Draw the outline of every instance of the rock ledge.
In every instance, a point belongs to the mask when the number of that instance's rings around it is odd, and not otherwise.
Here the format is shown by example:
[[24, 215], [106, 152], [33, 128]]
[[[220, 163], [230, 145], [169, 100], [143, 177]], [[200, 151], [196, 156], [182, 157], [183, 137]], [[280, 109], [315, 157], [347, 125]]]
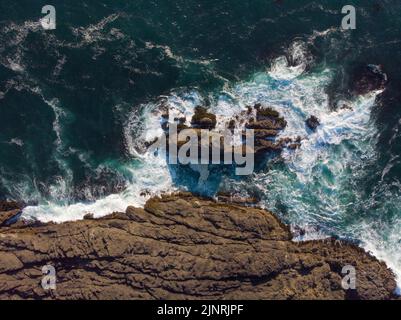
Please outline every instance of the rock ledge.
[[[391, 299], [396, 285], [393, 274], [385, 265], [355, 246], [332, 240], [295, 243], [288, 227], [283, 224], [272, 214], [264, 210], [217, 202], [182, 193], [149, 199], [144, 209], [129, 207], [125, 213], [114, 213], [101, 219], [91, 219], [68, 223], [33, 226], [18, 224], [0, 229], [0, 299]], [[57, 290], [44, 291], [41, 286], [42, 268], [45, 264], [54, 266], [57, 273]], [[341, 270], [346, 264], [356, 267], [356, 290], [343, 290], [341, 286], [342, 277]]]

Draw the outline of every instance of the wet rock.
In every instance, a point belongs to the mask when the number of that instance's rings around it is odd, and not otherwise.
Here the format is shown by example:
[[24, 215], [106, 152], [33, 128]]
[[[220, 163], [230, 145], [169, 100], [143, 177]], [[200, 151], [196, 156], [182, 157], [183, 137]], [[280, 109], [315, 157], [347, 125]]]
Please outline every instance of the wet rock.
[[261, 200], [256, 197], [244, 197], [240, 195], [236, 194], [227, 193], [223, 192], [220, 192], [216, 195], [219, 202], [230, 203], [232, 203], [240, 205], [254, 205], [256, 204]]
[[192, 116], [191, 124], [194, 128], [207, 129], [214, 129], [216, 126], [217, 120], [215, 115], [211, 113], [207, 112], [207, 109], [199, 106], [195, 108], [195, 113], [193, 117]]
[[21, 209], [25, 206], [24, 205], [18, 202], [14, 201], [0, 201], [0, 212], [9, 211], [17, 209]]
[[227, 128], [231, 130], [235, 129], [236, 124], [235, 120], [230, 120], [227, 125]]
[[315, 131], [320, 124], [320, 123], [319, 119], [315, 116], [311, 115], [313, 116], [311, 116], [306, 120], [306, 124], [310, 130]]
[[255, 129], [274, 130], [283, 130], [286, 126], [286, 121], [281, 119], [277, 119], [276, 121], [269, 120], [253, 121], [249, 122], [246, 126], [247, 129]]
[[148, 189], [144, 189], [146, 190], [142, 190], [140, 193], [141, 198], [142, 197], [146, 197], [151, 195], [151, 191]]
[[282, 150], [282, 145], [281, 143], [277, 143], [269, 140], [264, 140], [260, 139], [256, 141], [255, 148], [255, 152], [257, 155], [261, 155], [267, 153], [274, 152], [278, 152]]
[[17, 222], [19, 215], [20, 217], [21, 211], [20, 209], [15, 209], [15, 210], [0, 212], [0, 227], [8, 226], [16, 222]]
[[8, 226], [14, 223], [16, 223], [19, 217], [24, 206], [25, 205], [18, 202], [12, 201], [0, 201], [0, 227]]
[[[0, 228], [0, 299], [351, 299], [391, 299], [396, 285], [393, 274], [384, 264], [354, 245], [344, 243], [340, 246], [333, 240], [312, 241], [299, 243], [291, 241], [291, 231], [270, 212], [255, 208], [249, 208], [230, 203], [219, 203], [209, 199], [196, 197], [190, 194], [181, 193], [177, 195], [167, 195], [150, 199], [144, 209], [129, 207], [125, 213], [115, 213], [101, 219], [85, 220], [60, 224], [45, 224], [36, 226]], [[57, 291], [44, 291], [41, 285], [42, 274], [41, 267], [52, 263], [57, 273]], [[342, 267], [348, 265], [355, 266], [357, 275], [356, 290], [345, 290], [341, 288]]]
[[88, 213], [83, 217], [85, 221], [86, 220], [93, 220], [94, 218], [94, 214], [92, 213]]
[[[280, 118], [280, 116], [279, 112], [278, 112], [273, 109], [269, 107], [265, 108], [263, 108], [259, 105], [256, 105], [255, 108], [257, 110], [256, 115], [258, 121], [260, 121], [268, 119], [276, 119]], [[281, 119], [283, 119], [282, 117]]]
[[[235, 128], [250, 129], [254, 129], [254, 146], [253, 148], [246, 145], [246, 135], [244, 130], [242, 136], [243, 144], [233, 148], [233, 156], [237, 153], [253, 153], [258, 156], [259, 161], [265, 153], [274, 152], [279, 153], [285, 148], [293, 150], [299, 147], [301, 143], [300, 139], [295, 140], [289, 137], [277, 139], [280, 133], [287, 125], [286, 120], [281, 116], [279, 112], [270, 107], [267, 107], [257, 102], [253, 107], [247, 106], [245, 110], [236, 115], [231, 119], [226, 122], [226, 128], [233, 132]], [[224, 158], [224, 137], [223, 133], [212, 129], [216, 129], [217, 119], [215, 115], [209, 112], [203, 107], [199, 106], [195, 108], [195, 113], [191, 121], [190, 126], [186, 125], [184, 118], [178, 118], [174, 119], [179, 133], [186, 129], [190, 129], [195, 130], [198, 138], [198, 156], [200, 156], [202, 148], [208, 147], [203, 144], [208, 144], [209, 150], [213, 147], [211, 141], [216, 141], [220, 140], [220, 158]], [[169, 131], [170, 123], [164, 121], [162, 127], [164, 129], [167, 139], [167, 154], [169, 151]], [[185, 145], [190, 141], [189, 137], [181, 136], [177, 142], [178, 149]], [[201, 131], [203, 129], [210, 130], [209, 135], [209, 141], [202, 140]], [[164, 120], [168, 119], [168, 115], [164, 115]], [[212, 156], [210, 151], [210, 161]], [[164, 111], [164, 114], [168, 111]]]
[[293, 144], [289, 144], [288, 147], [289, 149], [294, 150], [300, 147], [300, 145], [295, 143], [291, 143]]
[[279, 133], [279, 130], [275, 130], [261, 129], [255, 129], [254, 131], [255, 139], [264, 139], [276, 137]]
[[147, 149], [151, 147], [153, 145], [157, 143], [158, 139], [159, 138], [155, 138], [150, 141], [145, 141], [144, 144], [145, 148]]
[[352, 107], [348, 104], [343, 103], [339, 108], [343, 110], [352, 110]]
[[372, 91], [377, 90], [384, 89], [388, 79], [386, 74], [382, 70], [381, 66], [371, 65], [366, 66], [360, 66], [355, 69], [353, 75], [351, 79], [351, 90], [354, 94], [361, 95], [366, 94]]

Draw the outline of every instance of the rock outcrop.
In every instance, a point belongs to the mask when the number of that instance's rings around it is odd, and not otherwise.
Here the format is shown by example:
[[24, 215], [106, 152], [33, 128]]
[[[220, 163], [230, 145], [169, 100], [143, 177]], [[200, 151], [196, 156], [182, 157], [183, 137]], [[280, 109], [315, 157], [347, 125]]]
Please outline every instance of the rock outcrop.
[[0, 201], [0, 212], [4, 212], [14, 210], [20, 209], [24, 206], [23, 205], [17, 202], [13, 201]]
[[192, 116], [191, 124], [193, 128], [206, 129], [213, 129], [216, 127], [217, 121], [216, 116], [213, 114], [208, 112], [205, 108], [199, 106], [195, 108], [195, 113], [193, 117]]
[[311, 115], [306, 121], [306, 124], [309, 129], [313, 131], [315, 131], [318, 127], [320, 124], [320, 123], [319, 119], [315, 116]]
[[[233, 154], [238, 153], [252, 153], [258, 158], [275, 153], [277, 156], [285, 148], [292, 150], [298, 148], [301, 144], [301, 137], [282, 137], [278, 138], [278, 135], [286, 128], [287, 124], [286, 120], [276, 110], [258, 103], [253, 106], [248, 106], [247, 109], [236, 115], [225, 124], [225, 129], [233, 132], [236, 130], [242, 132], [242, 145], [237, 145], [232, 147]], [[228, 138], [225, 134], [228, 132], [218, 131], [223, 129], [216, 130], [217, 121], [217, 117], [205, 108], [200, 106], [196, 107], [194, 114], [189, 124], [185, 117], [179, 118], [174, 118], [172, 123], [169, 123], [169, 110], [164, 106], [161, 116], [162, 120], [162, 127], [165, 132], [167, 139], [167, 152], [169, 149], [169, 131], [171, 124], [175, 124], [177, 129], [177, 133], [185, 133], [196, 134], [197, 138], [198, 155], [200, 156], [202, 147], [212, 149], [212, 141], [220, 141], [220, 148], [221, 158], [224, 158], [225, 148], [225, 142], [230, 145], [232, 141], [224, 141]], [[252, 129], [254, 133], [254, 147], [247, 146], [246, 139], [245, 129]], [[180, 148], [184, 145], [191, 142], [190, 138], [183, 135], [183, 137], [178, 137], [176, 145]], [[208, 138], [202, 140], [201, 131], [203, 129], [210, 130]], [[145, 143], [145, 146], [153, 145], [155, 141]]]
[[384, 89], [388, 81], [387, 76], [383, 71], [381, 66], [373, 65], [363, 65], [357, 67], [354, 71], [353, 75], [351, 79], [350, 87], [352, 92], [357, 95], [362, 95], [370, 92], [376, 90], [380, 90]]
[[5, 226], [17, 219], [21, 212], [21, 210], [23, 206], [22, 204], [16, 202], [0, 201], [0, 227]]
[[[35, 226], [25, 225], [21, 222], [13, 226], [0, 228], [0, 299], [304, 299], [390, 299], [396, 286], [393, 274], [385, 265], [355, 246], [332, 240], [295, 243], [288, 227], [283, 224], [272, 214], [264, 210], [217, 202], [187, 194], [179, 194], [149, 199], [144, 209], [129, 207], [125, 213], [115, 213], [100, 219], [90, 219], [60, 224], [47, 224]], [[42, 287], [42, 268], [45, 264], [55, 267], [57, 277], [56, 290], [45, 291]], [[356, 268], [356, 290], [346, 290], [342, 289], [342, 268], [348, 264]]]

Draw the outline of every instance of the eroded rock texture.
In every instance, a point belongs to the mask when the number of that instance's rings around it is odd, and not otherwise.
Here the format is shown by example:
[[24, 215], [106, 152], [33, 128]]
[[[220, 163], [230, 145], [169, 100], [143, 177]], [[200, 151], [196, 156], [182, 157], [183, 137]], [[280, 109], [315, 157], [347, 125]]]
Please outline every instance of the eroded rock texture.
[[[395, 286], [394, 275], [385, 265], [356, 247], [332, 241], [316, 241], [304, 243], [292, 243], [289, 229], [271, 214], [263, 210], [219, 203], [187, 194], [182, 194], [150, 199], [144, 209], [129, 207], [125, 213], [116, 213], [101, 219], [91, 219], [61, 224], [49, 224], [38, 226], [26, 226], [22, 224], [0, 228], [0, 298], [13, 299], [27, 298], [42, 299], [204, 299], [339, 299], [353, 298], [366, 299], [390, 299]], [[52, 264], [57, 272], [57, 290], [45, 291], [41, 288], [42, 266]], [[341, 286], [341, 269], [346, 265], [352, 265], [356, 267], [357, 290], [344, 291]]]

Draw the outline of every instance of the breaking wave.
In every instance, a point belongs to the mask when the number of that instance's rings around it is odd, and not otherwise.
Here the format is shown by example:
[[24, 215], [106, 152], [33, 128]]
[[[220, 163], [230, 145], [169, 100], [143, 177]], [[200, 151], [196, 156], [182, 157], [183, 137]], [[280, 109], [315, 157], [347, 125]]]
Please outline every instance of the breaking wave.
[[[401, 257], [399, 251], [401, 217], [394, 217], [394, 221], [385, 228], [378, 217], [387, 208], [375, 206], [364, 192], [362, 185], [370, 164], [377, 160], [376, 141], [377, 131], [372, 118], [372, 112], [377, 96], [380, 92], [339, 100], [332, 107], [326, 88], [333, 79], [334, 69], [324, 66], [307, 72], [308, 66], [311, 62], [303, 42], [296, 42], [290, 47], [289, 55], [276, 58], [266, 72], [258, 72], [245, 81], [225, 85], [222, 91], [205, 94], [196, 89], [175, 91], [159, 100], [133, 108], [123, 128], [126, 147], [132, 161], [123, 168], [129, 173], [129, 180], [124, 191], [90, 203], [77, 203], [72, 205], [50, 202], [25, 208], [23, 216], [44, 221], [63, 221], [80, 219], [89, 212], [98, 217], [117, 211], [124, 211], [128, 205], [142, 206], [150, 196], [178, 189], [163, 154], [147, 153], [143, 142], [150, 142], [162, 133], [159, 111], [166, 105], [178, 115], [190, 118], [195, 107], [208, 101], [211, 110], [215, 113], [220, 124], [225, 122], [248, 105], [260, 103], [273, 107], [283, 115], [289, 124], [281, 134], [287, 136], [302, 136], [302, 146], [294, 151], [285, 150], [280, 159], [270, 162], [265, 169], [243, 180], [226, 177], [221, 184], [221, 189], [233, 190], [246, 195], [257, 194], [263, 206], [277, 213], [285, 221], [306, 231], [297, 241], [334, 235], [357, 241], [366, 249], [387, 262], [401, 280]], [[304, 123], [311, 114], [319, 118], [320, 125], [315, 132], [311, 132]], [[401, 213], [400, 202], [394, 200], [391, 204]], [[387, 196], [394, 198], [394, 194], [388, 191]], [[57, 115], [57, 106], [53, 105]]]

